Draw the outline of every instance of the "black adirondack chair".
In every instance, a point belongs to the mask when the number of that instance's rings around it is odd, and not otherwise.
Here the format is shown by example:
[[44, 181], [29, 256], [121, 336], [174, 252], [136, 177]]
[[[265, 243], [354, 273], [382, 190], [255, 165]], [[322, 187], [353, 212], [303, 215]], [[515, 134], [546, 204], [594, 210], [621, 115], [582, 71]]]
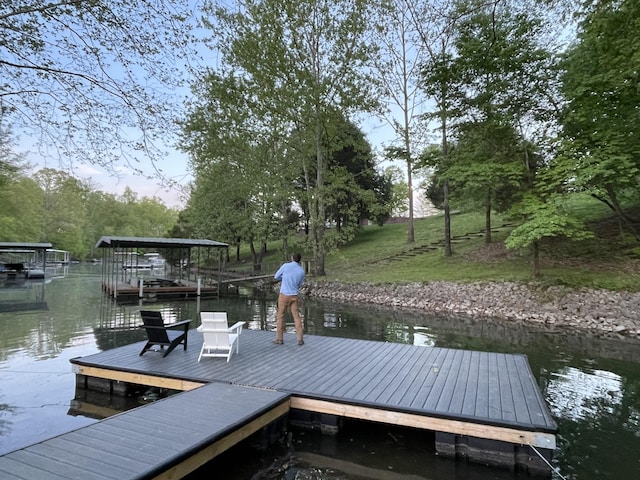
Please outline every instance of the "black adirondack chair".
[[[165, 357], [177, 346], [182, 343], [185, 351], [187, 348], [187, 333], [191, 319], [165, 325], [163, 321], [161, 312], [141, 310], [140, 312], [142, 319], [143, 325], [139, 327], [146, 330], [148, 341], [142, 350], [139, 355], [143, 355], [146, 351], [151, 349], [155, 345], [160, 346], [160, 350], [164, 352], [163, 357]], [[164, 347], [167, 347], [165, 351]]]

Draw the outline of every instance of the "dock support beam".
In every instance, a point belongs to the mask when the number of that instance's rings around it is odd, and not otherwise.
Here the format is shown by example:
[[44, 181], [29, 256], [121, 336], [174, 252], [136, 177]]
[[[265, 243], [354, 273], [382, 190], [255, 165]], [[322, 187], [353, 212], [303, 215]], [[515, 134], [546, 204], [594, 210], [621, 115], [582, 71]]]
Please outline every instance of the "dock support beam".
[[[528, 445], [521, 445], [500, 441], [473, 437], [442, 432], [435, 432], [435, 445], [438, 455], [450, 458], [461, 459], [474, 463], [484, 464], [488, 466], [507, 468], [511, 470], [525, 471], [532, 475], [551, 477], [551, 470], [547, 463]], [[553, 450], [538, 448], [537, 451], [550, 463], [552, 458]]]

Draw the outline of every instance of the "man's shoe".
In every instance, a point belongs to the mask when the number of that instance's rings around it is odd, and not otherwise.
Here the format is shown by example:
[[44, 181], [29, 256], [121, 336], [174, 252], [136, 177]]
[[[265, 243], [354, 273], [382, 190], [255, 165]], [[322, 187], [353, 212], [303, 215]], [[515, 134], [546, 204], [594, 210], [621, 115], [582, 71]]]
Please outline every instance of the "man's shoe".
[[272, 343], [276, 344], [280, 344], [279, 345], [284, 343], [283, 340], [276, 340], [278, 339], [274, 340], [273, 339]]
[[303, 340], [299, 340], [298, 343], [299, 347], [300, 346], [304, 345], [304, 341]]

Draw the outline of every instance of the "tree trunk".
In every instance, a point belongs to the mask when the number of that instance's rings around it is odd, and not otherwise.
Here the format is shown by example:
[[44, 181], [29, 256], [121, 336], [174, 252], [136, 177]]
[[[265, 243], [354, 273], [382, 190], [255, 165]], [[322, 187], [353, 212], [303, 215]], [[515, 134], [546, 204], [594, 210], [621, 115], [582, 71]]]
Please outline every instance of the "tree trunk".
[[490, 192], [488, 196], [485, 213], [485, 244], [489, 244], [492, 242], [491, 221], [491, 209]]
[[314, 270], [315, 276], [325, 276], [325, 250], [323, 241], [326, 219], [326, 215], [324, 201], [324, 174], [325, 162], [323, 148], [322, 133], [322, 129], [318, 112], [318, 116], [316, 128], [316, 183], [313, 198], [312, 219]]
[[534, 278], [538, 278], [540, 275], [540, 267], [539, 248], [539, 244], [537, 240], [532, 243], [532, 274]]
[[444, 243], [445, 241], [444, 249], [444, 253], [446, 257], [450, 257], [452, 255], [451, 240], [451, 229], [450, 210], [448, 196], [448, 181], [445, 181], [443, 189], [444, 197], [443, 201], [444, 211]]
[[407, 237], [407, 243], [415, 243], [414, 214], [414, 197], [412, 177], [412, 170], [411, 149], [409, 133], [408, 103], [408, 100], [405, 95], [405, 101], [404, 116], [405, 114], [404, 139], [406, 156], [407, 168], [408, 201], [409, 211], [409, 217]]
[[621, 225], [625, 226], [638, 242], [640, 242], [640, 234], [636, 228], [631, 218], [625, 214], [617, 198], [617, 195], [610, 189], [606, 189], [610, 199], [610, 201], [607, 199], [595, 194], [590, 195], [594, 198], [602, 202], [610, 208], [614, 213]]

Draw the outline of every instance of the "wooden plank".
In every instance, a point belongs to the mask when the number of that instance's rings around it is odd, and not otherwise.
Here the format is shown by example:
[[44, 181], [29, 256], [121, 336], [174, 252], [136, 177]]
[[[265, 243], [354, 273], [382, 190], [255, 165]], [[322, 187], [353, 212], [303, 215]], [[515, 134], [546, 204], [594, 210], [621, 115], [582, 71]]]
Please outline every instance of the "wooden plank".
[[452, 371], [457, 372], [457, 368], [456, 357], [459, 355], [460, 351], [456, 350], [446, 350], [446, 354], [440, 365], [437, 367], [437, 371], [433, 370], [435, 380], [422, 407], [429, 411], [433, 411], [437, 410], [437, 406], [439, 401], [447, 387], [447, 383], [450, 382], [450, 375]]
[[369, 357], [369, 361], [364, 366], [365, 368], [357, 381], [349, 385], [339, 393], [340, 397], [361, 400], [365, 399], [368, 388], [371, 384], [377, 385], [377, 379], [381, 374], [381, 372], [386, 372], [386, 366], [393, 357], [396, 352], [400, 350], [399, 348], [400, 344], [388, 344], [383, 344], [386, 348], [381, 351], [382, 353]]
[[243, 426], [234, 430], [228, 435], [187, 458], [179, 464], [172, 467], [153, 477], [156, 480], [171, 480], [182, 478], [193, 471], [259, 430], [284, 415], [289, 411], [289, 402], [281, 404]]
[[425, 347], [419, 348], [410, 348], [410, 354], [405, 360], [404, 364], [397, 370], [384, 389], [374, 400], [377, 404], [399, 404], [407, 391], [411, 386], [416, 374], [420, 369], [424, 362], [424, 358], [429, 356], [430, 348]]
[[68, 480], [67, 478], [45, 470], [24, 462], [18, 459], [11, 458], [4, 456], [6, 457], [0, 457], [0, 473], [3, 473], [2, 478], [17, 480]]
[[358, 349], [356, 341], [343, 342], [338, 349], [332, 350], [330, 357], [318, 349], [311, 349], [311, 355], [307, 360], [310, 367], [307, 375], [298, 375], [290, 377], [287, 387], [290, 392], [303, 392], [312, 390], [317, 391], [324, 391], [327, 395], [331, 395], [330, 390], [336, 388], [335, 382], [339, 383], [356, 374], [357, 369], [353, 366], [358, 363], [358, 359], [362, 354], [362, 350]]
[[228, 448], [289, 412], [289, 395], [283, 393], [216, 383], [167, 398], [126, 412], [49, 440], [0, 456], [0, 472], [5, 472], [13, 478], [34, 480], [49, 478], [117, 480], [125, 478], [180, 478]]
[[518, 372], [524, 393], [527, 400], [527, 407], [529, 411], [530, 423], [537, 424], [546, 420], [546, 407], [544, 407], [544, 400], [536, 384], [528, 363], [524, 355], [515, 356], [515, 360], [519, 365]]
[[478, 373], [476, 391], [476, 399], [475, 408], [472, 415], [479, 418], [489, 418], [489, 391], [490, 387], [489, 368], [489, 357], [491, 357], [484, 352], [479, 353], [478, 366]]
[[154, 375], [144, 374], [132, 372], [120, 371], [104, 368], [75, 365], [73, 371], [77, 374], [136, 384], [182, 391], [193, 389], [204, 385], [206, 383], [187, 381], [180, 379], [161, 377]]
[[516, 422], [516, 408], [511, 389], [511, 382], [507, 370], [507, 355], [498, 355], [498, 369], [500, 372], [500, 376], [498, 380], [500, 391], [500, 410], [502, 414], [502, 419], [508, 422]]
[[424, 409], [424, 405], [431, 391], [431, 389], [437, 377], [437, 373], [445, 360], [448, 350], [440, 348], [435, 348], [436, 355], [432, 362], [428, 367], [423, 382], [409, 406], [418, 409]]
[[[82, 429], [70, 432], [61, 437], [65, 440], [74, 443], [77, 449], [82, 449], [85, 444], [97, 450], [106, 451], [121, 458], [121, 465], [128, 465], [130, 470], [138, 468], [137, 463], [141, 462], [151, 466], [157, 459], [156, 453], [148, 448], [146, 443], [141, 445], [138, 438], [134, 439], [121, 437], [112, 430], [99, 429], [91, 425], [92, 428]], [[108, 448], [104, 449], [107, 444]]]
[[466, 389], [468, 384], [468, 380], [472, 355], [472, 351], [464, 351], [461, 360], [460, 358], [459, 368], [453, 388], [453, 392], [449, 403], [441, 405], [442, 410], [449, 411], [453, 415], [462, 413], [463, 404], [466, 393]]
[[386, 359], [382, 367], [376, 374], [375, 381], [367, 383], [358, 393], [356, 398], [361, 399], [366, 402], [376, 403], [377, 398], [383, 395], [388, 386], [396, 375], [403, 367], [410, 352], [411, 348], [405, 345], [397, 344], [399, 348], [397, 348], [387, 354]]
[[363, 420], [378, 422], [442, 432], [470, 436], [478, 438], [485, 438], [517, 444], [533, 445], [538, 448], [556, 449], [555, 434], [519, 430], [511, 428], [439, 418], [404, 412], [394, 412], [382, 409], [365, 407], [357, 405], [350, 405], [306, 398], [292, 397], [290, 404], [292, 409], [297, 409], [335, 415]]
[[[47, 445], [69, 452], [74, 452], [75, 456], [82, 461], [91, 461], [102, 462], [108, 465], [116, 472], [121, 469], [127, 472], [143, 467], [143, 462], [133, 455], [127, 457], [122, 454], [125, 452], [117, 451], [104, 451], [102, 442], [98, 448], [94, 447], [93, 440], [83, 436], [84, 441], [80, 444], [69, 439], [67, 435], [63, 435], [46, 441]], [[124, 472], [120, 478], [126, 478]], [[126, 452], [130, 454], [130, 450], [126, 449]]]
[[441, 349], [433, 348], [429, 348], [424, 351], [421, 351], [422, 355], [420, 361], [416, 365], [418, 370], [412, 372], [410, 384], [406, 386], [405, 391], [398, 395], [395, 395], [388, 401], [392, 404], [405, 405], [411, 408], [422, 408], [417, 406], [416, 399], [421, 391], [425, 388], [424, 386], [428, 381], [428, 377]]
[[72, 467], [75, 470], [80, 470], [83, 475], [90, 474], [92, 478], [97, 475], [116, 480], [127, 477], [130, 471], [126, 468], [122, 468], [122, 462], [106, 462], [105, 457], [91, 458], [82, 455], [82, 449], [66, 450], [58, 448], [48, 441], [43, 443], [37, 444], [28, 450], [30, 454], [34, 454], [43, 459], [48, 459], [49, 463], [54, 463]]
[[515, 357], [512, 356], [507, 359], [507, 368], [509, 375], [512, 394], [516, 408], [515, 414], [517, 422], [531, 424], [531, 418], [527, 404], [526, 405], [527, 400], [517, 370], [518, 366], [516, 364]]
[[345, 396], [343, 392], [352, 386], [362, 376], [365, 369], [370, 368], [370, 364], [369, 360], [372, 356], [377, 357], [384, 351], [384, 344], [373, 345], [367, 348], [357, 342], [352, 342], [353, 347], [350, 348], [348, 356], [332, 355], [332, 359], [331, 368], [324, 368], [320, 371], [315, 372], [307, 382], [299, 387], [301, 391], [312, 391], [321, 393], [330, 397], [340, 397]]
[[469, 373], [467, 380], [461, 413], [466, 416], [470, 417], [474, 415], [476, 410], [476, 404], [478, 384], [479, 372], [480, 352], [473, 351], [471, 355]]
[[[56, 476], [72, 480], [83, 480], [87, 478], [104, 479], [113, 478], [108, 476], [103, 473], [94, 473], [90, 474], [83, 468], [58, 461], [51, 461], [33, 452], [29, 449], [24, 449], [13, 452], [10, 459], [38, 468], [42, 473], [31, 478], [30, 480], [45, 479], [50, 478], [49, 475]], [[74, 452], [69, 452], [70, 455]]]
[[449, 352], [445, 358], [445, 362], [439, 368], [436, 381], [425, 403], [425, 408], [433, 411], [442, 410], [447, 411], [450, 403], [450, 399], [453, 394], [453, 390], [459, 370], [460, 359], [463, 355], [463, 351], [458, 350], [454, 350]]
[[[79, 359], [80, 366], [89, 374], [88, 368], [127, 369], [128, 376], [116, 373], [104, 374], [110, 377], [148, 385], [177, 389], [190, 388], [213, 381], [267, 388], [309, 397], [343, 401], [347, 403], [382, 404], [392, 410], [416, 410], [465, 420], [469, 418], [490, 423], [502, 422], [526, 428], [553, 430], [557, 428], [540, 395], [536, 396], [536, 386], [524, 357], [522, 364], [515, 360], [518, 355], [465, 351], [435, 347], [421, 347], [402, 344], [307, 335], [305, 346], [296, 346], [294, 333], [285, 333], [285, 345], [273, 345], [274, 332], [247, 330], [242, 333], [240, 355], [234, 355], [229, 363], [210, 359], [197, 363], [202, 337], [195, 332], [189, 331], [189, 350], [172, 352], [167, 358], [151, 355], [137, 356], [141, 344], [125, 346], [108, 356], [101, 354]], [[504, 354], [504, 365], [496, 359]]]

